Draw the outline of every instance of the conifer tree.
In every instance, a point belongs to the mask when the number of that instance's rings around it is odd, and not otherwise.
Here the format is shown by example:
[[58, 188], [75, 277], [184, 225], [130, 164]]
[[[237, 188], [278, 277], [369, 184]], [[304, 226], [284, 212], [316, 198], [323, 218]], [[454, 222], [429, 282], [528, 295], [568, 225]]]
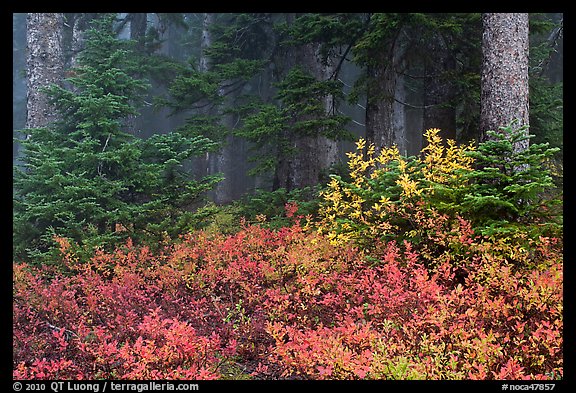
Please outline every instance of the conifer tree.
[[209, 139], [176, 132], [155, 135], [145, 140], [135, 136], [134, 130], [126, 129], [124, 122], [128, 115], [138, 113], [135, 104], [147, 89], [145, 80], [136, 79], [131, 75], [143, 75], [143, 68], [133, 48], [134, 41], [116, 39], [113, 28], [114, 16], [105, 16], [93, 21], [92, 28], [86, 32], [86, 45], [68, 79], [71, 89], [67, 89], [53, 85], [46, 91], [59, 116], [59, 120], [44, 127], [24, 130], [30, 137], [24, 142], [23, 167], [14, 167], [14, 251], [17, 258], [42, 254], [49, 250], [53, 233], [68, 237], [87, 246], [106, 246], [129, 236], [136, 240], [157, 240], [167, 235], [174, 236], [186, 228], [192, 213], [184, 209], [193, 204], [202, 193], [212, 187], [220, 178], [210, 177], [195, 181], [181, 168], [185, 161], [214, 147]]
[[[290, 189], [318, 184], [321, 175], [332, 163], [328, 156], [335, 156], [335, 140], [351, 137], [344, 127], [349, 118], [337, 112], [338, 101], [343, 99], [341, 83], [335, 77], [344, 60], [333, 66], [339, 47], [350, 43], [349, 33], [338, 36], [356, 19], [341, 15], [306, 14], [302, 15], [232, 14], [210, 19], [209, 28], [202, 28], [211, 34], [202, 39], [202, 51], [198, 68], [193, 61], [190, 68], [173, 80], [169, 104], [176, 110], [194, 111], [184, 128], [222, 141], [224, 146], [232, 135], [239, 146], [239, 141], [247, 141], [252, 153], [248, 160], [254, 163], [248, 173], [267, 176], [265, 180], [273, 189], [282, 188]], [[221, 120], [234, 115], [234, 121], [226, 123]], [[261, 87], [263, 81], [270, 81], [267, 86]]]
[[[510, 233], [518, 230], [527, 231], [530, 224], [543, 234], [560, 233], [563, 218], [561, 207], [562, 190], [556, 188], [546, 163], [559, 149], [549, 147], [548, 143], [529, 144], [528, 140], [535, 136], [528, 134], [527, 125], [519, 126], [515, 121], [496, 131], [491, 130], [487, 131], [487, 140], [479, 144], [478, 149], [470, 154], [475, 160], [476, 169], [467, 175], [471, 185], [460, 204], [460, 213], [471, 216], [473, 223], [481, 233], [491, 235], [498, 233]], [[515, 147], [522, 143], [528, 147], [520, 152]], [[524, 168], [520, 172], [516, 168]]]

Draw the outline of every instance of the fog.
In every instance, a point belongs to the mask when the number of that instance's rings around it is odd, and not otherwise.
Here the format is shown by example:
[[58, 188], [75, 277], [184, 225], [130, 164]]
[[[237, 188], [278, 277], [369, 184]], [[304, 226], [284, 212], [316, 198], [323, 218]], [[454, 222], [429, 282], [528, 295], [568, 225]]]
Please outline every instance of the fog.
[[[212, 153], [195, 161], [189, 171], [202, 175], [223, 172], [225, 179], [209, 197], [219, 203], [229, 202], [257, 189], [271, 189], [272, 175], [250, 176], [246, 173], [254, 166], [248, 160], [251, 145], [246, 141], [236, 137], [229, 137], [221, 153]], [[406, 155], [417, 155], [422, 146], [424, 92], [422, 82], [400, 76], [396, 86], [396, 109], [395, 126], [402, 130], [402, 137], [399, 144], [402, 153]], [[17, 131], [25, 127], [26, 115], [26, 13], [14, 13], [13, 18], [13, 136], [17, 138], [23, 137]], [[157, 108], [152, 105], [155, 96], [167, 95], [167, 87], [153, 83], [139, 115], [130, 122], [134, 134], [146, 139], [156, 133], [167, 133], [183, 125], [191, 112], [182, 112], [171, 115], [171, 110], [167, 108]], [[194, 47], [190, 42], [183, 39], [186, 32], [183, 26], [175, 25], [160, 26], [162, 22], [156, 14], [148, 13], [147, 27], [153, 27], [162, 33], [161, 44], [158, 53], [183, 62], [194, 56], [198, 57], [200, 52], [200, 39]], [[351, 117], [347, 127], [357, 138], [365, 136], [366, 97], [360, 97], [356, 103], [341, 102], [337, 109], [339, 113]], [[553, 84], [563, 81], [563, 40], [560, 36], [554, 52], [546, 69], [546, 75]], [[274, 89], [271, 85], [273, 69], [269, 68], [244, 86], [242, 93], [257, 91], [260, 96], [274, 96]], [[338, 77], [343, 86], [344, 93], [348, 95], [362, 71], [351, 61], [344, 61]], [[338, 146], [338, 155], [340, 163], [346, 163], [345, 153], [354, 149], [353, 142], [339, 141]], [[186, 14], [192, 29], [201, 29], [200, 14]], [[129, 39], [131, 35], [131, 23], [124, 24], [119, 33], [120, 38]], [[13, 145], [13, 163], [18, 165], [19, 145], [16, 141]], [[412, 71], [420, 71], [417, 64], [410, 64], [408, 59], [406, 67]], [[232, 128], [238, 123], [239, 119], [231, 118], [226, 120]], [[549, 14], [553, 20], [559, 20], [563, 14]], [[119, 14], [120, 19], [125, 18], [127, 14]]]

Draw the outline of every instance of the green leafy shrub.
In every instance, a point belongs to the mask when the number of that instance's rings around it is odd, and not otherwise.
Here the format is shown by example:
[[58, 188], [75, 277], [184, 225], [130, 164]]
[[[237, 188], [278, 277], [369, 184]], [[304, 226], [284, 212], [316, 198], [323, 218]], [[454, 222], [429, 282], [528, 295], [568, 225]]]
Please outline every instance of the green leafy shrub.
[[194, 213], [194, 218], [189, 228], [190, 231], [198, 230], [202, 230], [209, 233], [220, 234], [231, 234], [235, 233], [241, 229], [241, 223], [243, 218], [242, 213], [242, 208], [238, 204], [234, 204], [219, 206], [212, 202], [209, 202], [199, 208]]
[[309, 187], [288, 191], [283, 188], [272, 191], [259, 190], [252, 195], [248, 195], [242, 200], [237, 203], [240, 215], [248, 221], [253, 223], [258, 222], [271, 228], [278, 228], [292, 225], [293, 221], [291, 217], [287, 217], [285, 208], [287, 204], [295, 204], [297, 210], [293, 213], [298, 216], [316, 216], [319, 204], [319, 192], [317, 188]]

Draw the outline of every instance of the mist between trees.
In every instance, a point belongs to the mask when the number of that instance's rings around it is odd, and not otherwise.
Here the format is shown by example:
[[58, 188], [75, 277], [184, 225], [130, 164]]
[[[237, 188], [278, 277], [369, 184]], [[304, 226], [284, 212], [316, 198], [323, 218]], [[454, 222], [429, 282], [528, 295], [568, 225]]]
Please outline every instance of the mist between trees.
[[[123, 217], [113, 220], [138, 225], [139, 209], [158, 211], [175, 221], [178, 209], [196, 210], [203, 196], [221, 206], [261, 190], [290, 192], [328, 183], [330, 174], [344, 174], [348, 154], [359, 137], [375, 144], [376, 150], [396, 145], [403, 156], [418, 155], [425, 146], [424, 130], [438, 127], [443, 140], [452, 139], [461, 144], [486, 139], [486, 133], [519, 118], [519, 126], [527, 126], [534, 143], [547, 142], [562, 154], [562, 14], [372, 13], [317, 14], [231, 13], [115, 13], [13, 14], [13, 65], [14, 163], [42, 176], [32, 180], [15, 179], [27, 206], [39, 206], [48, 201], [44, 194], [63, 187], [71, 192], [56, 209], [73, 210], [67, 203], [74, 199], [99, 222], [93, 230], [100, 233], [111, 222], [104, 209]], [[79, 219], [74, 232], [87, 231], [85, 222], [71, 213], [59, 212], [27, 218], [31, 232]], [[509, 62], [502, 65], [489, 60], [498, 58]], [[491, 33], [506, 28], [500, 37]]]
[[293, 13], [117, 13], [33, 13], [13, 15], [14, 86], [13, 245], [13, 379], [44, 379], [265, 379], [481, 380], [548, 379], [552, 388], [563, 380], [563, 14], [491, 13]]

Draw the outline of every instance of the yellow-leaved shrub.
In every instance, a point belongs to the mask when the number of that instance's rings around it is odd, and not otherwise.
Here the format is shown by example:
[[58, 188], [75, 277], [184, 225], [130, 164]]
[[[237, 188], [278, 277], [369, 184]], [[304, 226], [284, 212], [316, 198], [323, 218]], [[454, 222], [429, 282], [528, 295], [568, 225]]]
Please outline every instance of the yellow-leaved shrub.
[[333, 175], [327, 189], [321, 193], [322, 201], [319, 212], [318, 232], [327, 235], [333, 244], [341, 244], [353, 242], [361, 246], [368, 246], [379, 240], [390, 238], [398, 239], [398, 235], [404, 235], [411, 240], [418, 240], [423, 228], [422, 210], [434, 211], [437, 206], [448, 206], [459, 190], [466, 186], [466, 173], [472, 170], [473, 159], [467, 154], [474, 149], [473, 145], [457, 145], [452, 139], [443, 144], [438, 134], [440, 130], [433, 128], [424, 133], [427, 143], [419, 156], [403, 157], [397, 147], [384, 147], [378, 152], [373, 144], [367, 145], [363, 138], [356, 142], [357, 151], [347, 153], [350, 180], [346, 181], [341, 176]]

